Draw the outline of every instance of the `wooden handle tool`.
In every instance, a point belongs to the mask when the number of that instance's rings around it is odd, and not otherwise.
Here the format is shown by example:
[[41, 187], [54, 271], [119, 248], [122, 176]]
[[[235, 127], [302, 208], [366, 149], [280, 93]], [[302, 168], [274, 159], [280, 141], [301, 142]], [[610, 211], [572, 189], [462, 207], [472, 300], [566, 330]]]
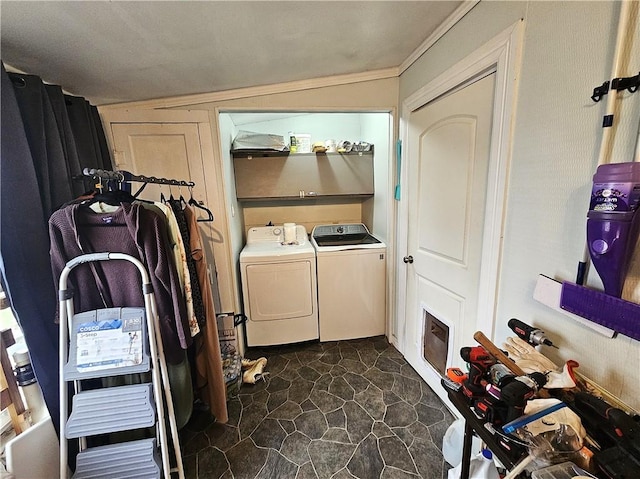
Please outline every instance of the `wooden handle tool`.
[[523, 376], [527, 374], [512, 360], [484, 335], [481, 331], [474, 332], [474, 339], [490, 353], [495, 358], [517, 376]]

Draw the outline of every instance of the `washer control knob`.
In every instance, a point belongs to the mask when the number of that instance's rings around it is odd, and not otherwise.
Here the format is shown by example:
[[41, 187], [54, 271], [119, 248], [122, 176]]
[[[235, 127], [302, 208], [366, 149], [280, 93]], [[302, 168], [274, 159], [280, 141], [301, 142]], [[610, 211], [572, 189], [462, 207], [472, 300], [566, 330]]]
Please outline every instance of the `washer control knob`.
[[279, 228], [274, 228], [273, 230], [273, 234], [277, 236], [281, 234], [282, 230]]
[[339, 234], [343, 234], [344, 232], [344, 228], [343, 226], [339, 226], [336, 228], [336, 232]]

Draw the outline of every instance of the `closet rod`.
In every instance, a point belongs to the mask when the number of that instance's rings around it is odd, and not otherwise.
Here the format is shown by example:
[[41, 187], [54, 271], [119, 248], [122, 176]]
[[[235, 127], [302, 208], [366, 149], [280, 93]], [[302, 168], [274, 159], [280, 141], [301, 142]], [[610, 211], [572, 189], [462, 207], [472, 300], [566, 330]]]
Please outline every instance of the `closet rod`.
[[116, 171], [88, 168], [83, 168], [83, 175], [108, 180], [113, 180], [121, 182], [135, 182], [150, 183], [174, 186], [179, 186], [194, 187], [195, 183], [191, 181], [178, 180], [139, 175], [134, 175], [124, 170]]

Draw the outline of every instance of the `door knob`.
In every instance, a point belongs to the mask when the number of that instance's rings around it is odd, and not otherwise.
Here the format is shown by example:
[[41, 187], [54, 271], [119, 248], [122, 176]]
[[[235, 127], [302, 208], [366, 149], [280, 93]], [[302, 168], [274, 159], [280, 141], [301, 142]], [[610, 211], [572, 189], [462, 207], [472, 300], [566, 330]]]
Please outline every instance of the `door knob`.
[[404, 257], [403, 260], [404, 263], [408, 263], [410, 264], [414, 262], [413, 256], [409, 255]]

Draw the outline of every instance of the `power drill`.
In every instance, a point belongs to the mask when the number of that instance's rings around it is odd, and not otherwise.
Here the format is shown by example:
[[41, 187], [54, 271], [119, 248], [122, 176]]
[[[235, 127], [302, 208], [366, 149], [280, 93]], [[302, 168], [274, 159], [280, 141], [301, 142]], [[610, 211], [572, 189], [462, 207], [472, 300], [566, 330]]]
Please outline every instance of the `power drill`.
[[608, 478], [635, 478], [640, 477], [640, 422], [620, 409], [614, 407], [603, 400], [584, 392], [576, 392], [575, 401], [573, 405], [580, 416], [583, 424], [587, 431], [601, 446], [601, 450], [594, 455], [595, 462]]
[[508, 327], [521, 339], [535, 346], [543, 344], [558, 349], [546, 336], [542, 330], [535, 328], [515, 318], [513, 318], [508, 321]]
[[485, 388], [483, 382], [489, 368], [496, 363], [496, 359], [492, 356], [481, 346], [476, 346], [472, 347], [465, 347], [461, 348], [460, 353], [461, 358], [469, 365], [469, 372], [468, 377], [463, 383], [463, 392], [469, 398], [477, 397], [485, 394]]
[[501, 388], [501, 395], [500, 399], [507, 405], [507, 416], [505, 422], [509, 422], [523, 415], [527, 400], [534, 396], [536, 392], [546, 384], [547, 378], [545, 374], [538, 372], [534, 372], [523, 376], [514, 377]]

